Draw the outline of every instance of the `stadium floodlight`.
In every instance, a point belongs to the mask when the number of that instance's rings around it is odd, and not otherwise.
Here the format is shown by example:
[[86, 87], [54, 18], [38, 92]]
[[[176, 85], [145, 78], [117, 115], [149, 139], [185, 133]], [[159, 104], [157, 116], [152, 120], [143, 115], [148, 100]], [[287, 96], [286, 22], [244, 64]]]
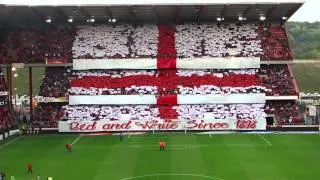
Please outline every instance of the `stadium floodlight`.
[[73, 21], [72, 17], [71, 19], [70, 17], [67, 21], [70, 23], [74, 22]]
[[52, 21], [52, 19], [50, 18], [48, 18], [44, 21], [47, 23], [51, 23]]
[[266, 17], [262, 15], [261, 17], [260, 15], [260, 20], [263, 21], [267, 18]]
[[114, 23], [117, 21], [114, 17], [112, 20], [113, 24]]
[[94, 23], [95, 21], [95, 19], [93, 18], [89, 19], [87, 19], [86, 22], [89, 23]]
[[287, 20], [289, 18], [285, 16], [284, 17], [283, 15], [282, 20]]

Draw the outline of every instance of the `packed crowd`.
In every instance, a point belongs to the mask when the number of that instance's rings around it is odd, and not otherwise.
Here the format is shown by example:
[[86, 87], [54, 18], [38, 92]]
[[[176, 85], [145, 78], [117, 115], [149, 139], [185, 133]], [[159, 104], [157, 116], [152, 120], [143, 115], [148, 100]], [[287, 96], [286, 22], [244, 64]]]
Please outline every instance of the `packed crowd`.
[[[293, 78], [290, 74], [288, 67], [285, 65], [264, 65], [259, 69], [235, 70], [148, 70], [114, 70], [84, 71], [76, 71], [72, 74], [74, 78], [71, 81], [71, 86], [68, 91], [70, 95], [105, 95], [128, 94], [160, 94], [164, 93], [175, 94], [228, 94], [251, 93], [266, 93], [266, 95], [296, 95], [297, 93], [293, 84]], [[167, 76], [163, 76], [163, 74], [168, 74]], [[173, 71], [174, 75], [171, 74]]]
[[47, 67], [45, 71], [45, 74], [43, 78], [39, 93], [40, 96], [49, 97], [65, 97], [68, 95], [67, 93], [69, 86], [69, 79], [71, 71], [69, 68], [53, 67]]
[[[166, 56], [167, 58], [174, 57], [186, 58], [206, 56], [215, 57], [238, 56], [245, 57], [259, 57], [262, 53], [261, 42], [258, 38], [258, 26], [253, 24], [243, 25], [232, 24], [219, 26], [215, 24], [197, 25], [185, 24], [187, 25], [177, 25], [176, 27], [147, 25], [134, 27], [126, 25], [110, 26], [84, 26], [79, 29], [77, 33], [76, 39], [73, 45], [73, 58], [111, 58], [148, 57], [150, 58], [158, 56], [162, 57]], [[177, 52], [173, 51], [168, 48], [166, 48], [172, 44], [175, 48]]]
[[[163, 118], [159, 111], [160, 106], [139, 105], [133, 106], [129, 106], [123, 105], [125, 106], [64, 106], [63, 108], [66, 116], [68, 120], [79, 121], [95, 121], [99, 120], [114, 121], [123, 119], [130, 120], [140, 120], [138, 121], [150, 120], [158, 118]], [[263, 109], [264, 105], [262, 104], [239, 104], [235, 105], [231, 104], [227, 105], [219, 105], [211, 104], [209, 105], [184, 105], [174, 106], [173, 109], [175, 109], [177, 113], [177, 119], [185, 121], [200, 119], [204, 120], [203, 119], [205, 113], [210, 113], [212, 119], [224, 119], [233, 118], [248, 119], [265, 118], [266, 115]]]
[[157, 45], [158, 31], [157, 26], [151, 25], [143, 25], [135, 27], [128, 25], [121, 25], [113, 26], [103, 25], [101, 26], [84, 26], [80, 27], [75, 38], [72, 49], [73, 54], [73, 58], [90, 58], [88, 59], [97, 58], [124, 58], [147, 57], [156, 57], [157, 53]]
[[0, 68], [0, 92], [7, 91], [8, 90], [5, 78], [3, 73]]
[[58, 126], [58, 121], [62, 119], [64, 114], [64, 113], [61, 107], [65, 105], [65, 103], [40, 103], [36, 109], [35, 108], [34, 114], [35, 114], [34, 118], [32, 122], [32, 127], [35, 128], [40, 128], [38, 127], [45, 128], [57, 128]]
[[[163, 119], [170, 117], [169, 111], [166, 111], [163, 115], [159, 110], [169, 108], [164, 105], [141, 105], [103, 106], [99, 105], [91, 106], [70, 106], [63, 103], [41, 103], [35, 111], [35, 116], [31, 127], [56, 128], [58, 124], [58, 121], [64, 119], [74, 121], [95, 121], [104, 120], [108, 121], [127, 120], [131, 120], [140, 121], [156, 119], [158, 118]], [[291, 124], [303, 124], [299, 111], [298, 106], [295, 101], [267, 101], [266, 105], [262, 104], [225, 104], [227, 105], [217, 104], [191, 105], [181, 105], [172, 107], [178, 115], [171, 116], [181, 120], [185, 120], [185, 121], [197, 119], [203, 119], [207, 114], [212, 119], [229, 119], [233, 118], [244, 119], [254, 119], [265, 118], [267, 114], [274, 114], [278, 121], [277, 123], [282, 125]], [[0, 123], [3, 127], [10, 124], [10, 120], [1, 120]], [[1, 107], [1, 114], [8, 112]]]
[[[263, 60], [293, 60], [284, 26], [260, 26], [252, 24], [239, 25], [235, 24], [209, 24], [197, 25], [185, 24], [187, 25], [167, 26], [143, 25], [134, 26], [126, 25], [107, 26], [109, 25], [85, 26], [77, 28], [71, 27], [59, 28], [51, 26], [43, 29], [22, 29], [9, 33], [4, 43], [0, 40], [0, 63], [21, 62], [26, 63], [35, 62], [42, 63], [49, 58], [65, 59], [70, 60], [74, 58], [84, 59], [121, 58], [157, 58], [165, 61], [171, 58], [220, 57], [259, 57]], [[49, 97], [61, 97], [69, 95], [149, 94], [161, 95], [166, 94], [233, 94], [264, 93], [268, 95], [297, 95], [291, 75], [287, 65], [262, 65], [260, 69], [234, 70], [114, 70], [92, 71], [74, 71], [71, 76], [71, 70], [66, 68], [47, 68], [40, 91], [39, 95]], [[172, 107], [166, 106], [149, 106], [145, 105], [127, 106], [64, 106], [60, 103], [40, 103], [36, 110], [36, 114], [32, 123], [34, 127], [57, 127], [58, 120], [65, 118], [76, 121], [118, 120], [122, 119], [141, 120], [149, 120], [153, 118], [165, 118], [170, 117], [187, 120], [202, 118], [206, 112], [216, 119], [227, 119], [233, 117], [245, 119], [265, 118], [267, 113], [276, 114], [282, 124], [297, 124], [301, 123], [297, 105], [292, 102], [277, 102], [268, 102], [265, 106], [260, 104], [216, 105], [181, 105]], [[0, 106], [0, 129], [9, 126], [8, 110], [6, 106]], [[0, 92], [7, 89], [3, 74], [0, 74]]]
[[258, 26], [253, 24], [240, 25], [232, 24], [223, 24], [219, 26], [215, 24], [193, 25], [188, 24], [186, 25], [177, 25], [176, 28], [175, 38], [178, 57], [182, 58], [203, 57], [226, 57], [230, 56], [243, 57], [258, 57], [262, 54], [261, 41], [258, 37]]
[[0, 63], [3, 64], [1, 63], [6, 63], [6, 62], [8, 58], [8, 50], [5, 44], [0, 44]]
[[285, 28], [279, 25], [270, 25], [268, 26], [258, 28], [262, 38], [262, 42], [261, 44], [264, 53], [261, 55], [261, 59], [264, 60], [292, 60], [293, 58], [292, 53], [289, 46], [289, 43], [285, 29]]
[[[287, 60], [292, 58], [284, 28], [280, 26], [274, 26], [264, 27], [253, 24], [246, 24], [242, 25], [234, 24], [224, 24], [220, 25], [214, 24], [204, 24], [200, 25], [184, 24], [186, 25], [168, 26], [163, 26], [145, 25], [134, 27], [128, 25], [106, 26], [108, 25], [98, 26], [84, 26], [80, 27], [75, 38], [72, 49], [74, 58], [85, 58], [89, 59], [98, 58], [150, 58], [167, 56], [165, 58], [176, 57], [182, 58], [207, 57], [228, 57], [232, 56], [239, 57], [262, 57], [263, 60]], [[167, 47], [172, 45], [174, 49]], [[168, 52], [163, 54], [164, 50]]]
[[8, 104], [7, 100], [7, 96], [0, 96], [0, 103], [1, 101], [0, 110], [0, 132], [4, 130], [10, 129], [11, 125], [12, 127], [12, 122], [8, 115], [9, 113], [9, 111], [7, 105]]
[[[4, 48], [0, 48], [1, 53], [0, 58], [4, 53], [6, 49], [10, 48], [13, 52], [10, 57], [5, 59], [4, 63], [11, 63], [15, 62], [20, 63], [44, 63], [46, 59], [54, 58], [55, 59], [71, 59], [72, 55], [72, 45], [74, 40], [75, 34], [75, 28], [71, 27], [62, 27], [49, 26], [45, 28], [33, 29], [16, 29], [15, 31], [8, 33], [8, 37], [6, 41], [7, 46]], [[5, 54], [8, 55], [8, 53]]]
[[154, 106], [143, 105], [127, 106], [123, 105], [125, 106], [65, 106], [63, 107], [65, 114], [65, 118], [66, 116], [68, 120], [79, 121], [91, 121], [104, 120], [113, 121], [123, 119], [128, 119], [126, 116], [129, 115], [129, 119], [131, 120], [150, 120], [159, 117], [159, 113], [158, 109]]
[[266, 87], [272, 89], [272, 93], [269, 95], [298, 95], [298, 93], [295, 88], [293, 81], [294, 80], [292, 75], [291, 74], [287, 65], [264, 65], [258, 70], [260, 71], [259, 75], [263, 80], [263, 84], [266, 84]]
[[230, 104], [226, 105], [218, 104], [206, 104], [204, 105], [180, 105], [173, 108], [177, 110], [178, 115], [178, 119], [188, 120], [203, 119], [205, 114], [207, 113], [210, 115], [210, 119], [228, 119], [232, 118], [243, 119], [255, 119], [264, 118], [266, 117], [266, 113], [265, 113], [263, 108], [265, 104]]
[[8, 32], [6, 30], [2, 29], [0, 29], [0, 64], [5, 63], [7, 61], [8, 55], [8, 49], [6, 43], [6, 39], [8, 35]]
[[[123, 76], [113, 77], [106, 71], [92, 75], [95, 73], [90, 73], [90, 76], [84, 75], [83, 71], [81, 76], [71, 81], [71, 88], [69, 91], [70, 94], [95, 94], [95, 93], [104, 95], [107, 94], [118, 94], [124, 92], [124, 94], [128, 94], [132, 92], [136, 94], [159, 94], [166, 91], [157, 91], [157, 89], [163, 89], [177, 91], [174, 93], [189, 94], [213, 94], [220, 94], [224, 91], [231, 91], [235, 89], [243, 90], [252, 88], [253, 90], [255, 85], [259, 86], [259, 81], [258, 76], [256, 76], [254, 70], [245, 70], [233, 71], [223, 70], [217, 72], [211, 71], [194, 71], [180, 70], [177, 72], [174, 70], [159, 70], [148, 73], [136, 71], [126, 71], [121, 74], [133, 74], [130, 76]], [[173, 71], [176, 75], [169, 75]], [[169, 74], [168, 76], [164, 76], [163, 74]], [[190, 91], [186, 88], [191, 87]], [[217, 91], [213, 91], [214, 89], [218, 89]], [[201, 91], [202, 88], [206, 91]]]
[[[0, 129], [0, 133], [3, 130], [10, 128], [12, 124], [12, 122], [9, 117], [8, 114], [9, 113], [7, 105], [8, 105], [8, 96], [7, 96], [3, 94], [1, 95], [0, 96]], [[0, 68], [0, 92], [6, 91], [8, 90], [7, 87], [6, 81], [4, 77], [3, 73]]]
[[303, 123], [300, 112], [299, 111], [299, 107], [296, 101], [268, 101], [266, 104], [265, 108], [265, 112], [268, 114], [274, 114], [278, 120], [278, 124], [279, 123], [283, 125], [290, 124], [303, 124]]
[[[261, 57], [262, 60], [292, 60], [292, 54], [289, 47], [288, 41], [284, 27], [277, 25], [262, 26], [254, 24], [204, 24], [200, 25], [184, 24], [185, 25], [167, 26], [143, 25], [134, 26], [128, 25], [116, 25], [112, 26], [106, 25], [70, 27], [61, 27], [49, 26], [44, 28], [32, 29], [18, 29], [12, 32], [6, 33], [8, 37], [0, 37], [0, 59], [1, 63], [10, 63], [14, 62], [29, 63], [43, 63], [47, 59], [51, 58], [58, 59], [65, 59], [69, 62], [72, 58], [79, 59], [124, 58], [149, 58], [164, 57], [168, 58], [221, 57]], [[174, 48], [167, 48], [171, 46]]]

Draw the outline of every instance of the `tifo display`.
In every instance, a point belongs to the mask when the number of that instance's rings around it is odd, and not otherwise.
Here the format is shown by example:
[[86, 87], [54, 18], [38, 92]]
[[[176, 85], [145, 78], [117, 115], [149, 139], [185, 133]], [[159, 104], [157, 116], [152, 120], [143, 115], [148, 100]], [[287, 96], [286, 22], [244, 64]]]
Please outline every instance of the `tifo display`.
[[[193, 24], [186, 23], [174, 25], [132, 25], [128, 24], [58, 27], [52, 27], [33, 29], [20, 29], [13, 32], [4, 31], [4, 36], [8, 38], [1, 42], [10, 41], [14, 46], [1, 45], [1, 59], [3, 63], [17, 62], [22, 63], [60, 63], [73, 62], [73, 68], [65, 67], [46, 67], [39, 94], [44, 99], [37, 104], [31, 124], [32, 128], [51, 128], [68, 127], [73, 130], [77, 123], [97, 123], [96, 127], [111, 123], [144, 122], [175, 122], [180, 124], [173, 130], [181, 130], [186, 129], [188, 123], [202, 121], [209, 124], [213, 121], [227, 121], [231, 124], [221, 129], [236, 129], [233, 122], [241, 120], [250, 121], [257, 121], [256, 124], [263, 129], [259, 124], [266, 124], [266, 118], [272, 116], [275, 124], [301, 124], [302, 120], [294, 99], [298, 96], [299, 91], [295, 83], [290, 66], [283, 64], [264, 65], [262, 61], [291, 61], [292, 57], [285, 31], [285, 27], [278, 24], [261, 23], [257, 24], [249, 23], [215, 23]], [[7, 113], [5, 106], [2, 111], [6, 120], [1, 120], [2, 126], [11, 126], [11, 121]], [[7, 85], [3, 77], [0, 89], [7, 92]], [[128, 130], [146, 130], [137, 126], [133, 126]], [[205, 126], [207, 130], [215, 130], [210, 126]], [[115, 129], [96, 128], [102, 131]], [[9, 56], [8, 51], [15, 53], [15, 55]], [[188, 127], [187, 129], [202, 129]]]

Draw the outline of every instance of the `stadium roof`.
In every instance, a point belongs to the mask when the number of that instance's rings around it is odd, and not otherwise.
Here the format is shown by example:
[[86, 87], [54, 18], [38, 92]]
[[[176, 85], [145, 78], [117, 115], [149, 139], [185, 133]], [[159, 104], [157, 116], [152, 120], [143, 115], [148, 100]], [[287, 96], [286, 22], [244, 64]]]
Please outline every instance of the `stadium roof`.
[[93, 18], [97, 21], [107, 22], [110, 19], [115, 19], [119, 22], [154, 22], [158, 23], [165, 22], [196, 22], [215, 21], [219, 18], [223, 18], [227, 21], [235, 21], [242, 17], [249, 21], [259, 21], [261, 16], [265, 17], [267, 21], [282, 22], [288, 19], [303, 5], [304, 1], [296, 0], [264, 0], [260, 1], [244, 0], [186, 0], [182, 1], [164, 0], [138, 0], [134, 1], [122, 0], [109, 1], [95, 0], [80, 0], [76, 1], [60, 0], [53, 0], [49, 1], [39, 0], [1, 0], [0, 17], [11, 19], [22, 19], [28, 17], [29, 20], [44, 20], [49, 18], [55, 21], [65, 21], [71, 17], [74, 21], [83, 22]]

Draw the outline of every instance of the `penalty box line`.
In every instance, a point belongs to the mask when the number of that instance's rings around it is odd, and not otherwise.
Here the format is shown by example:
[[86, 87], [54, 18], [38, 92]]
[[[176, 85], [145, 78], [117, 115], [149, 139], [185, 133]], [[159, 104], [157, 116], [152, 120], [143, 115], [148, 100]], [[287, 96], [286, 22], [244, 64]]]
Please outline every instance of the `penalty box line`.
[[82, 134], [74, 140], [71, 144], [72, 145], [74, 145], [78, 140], [79, 142], [80, 138], [84, 135]]
[[273, 146], [273, 144], [262, 135], [260, 134], [258, 134], [259, 137], [270, 146]]
[[2, 149], [11, 144], [18, 140], [20, 137], [19, 135], [18, 137], [17, 137], [6, 143], [1, 146], [0, 145], [0, 149]]
[[[198, 148], [203, 148], [226, 147], [252, 147], [267, 146], [264, 144], [257, 145], [253, 144], [230, 144], [212, 145], [207, 144], [199, 145], [195, 145], [189, 144], [191, 145], [186, 144], [184, 145], [168, 145], [167, 147], [168, 149], [177, 148], [181, 149]], [[109, 145], [93, 146], [89, 146], [91, 145], [85, 146], [80, 146], [74, 147], [78, 149], [87, 148], [126, 148], [154, 148], [160, 146], [158, 145], [144, 145], [134, 144], [132, 145], [117, 145], [111, 146], [113, 145], [107, 146]]]

